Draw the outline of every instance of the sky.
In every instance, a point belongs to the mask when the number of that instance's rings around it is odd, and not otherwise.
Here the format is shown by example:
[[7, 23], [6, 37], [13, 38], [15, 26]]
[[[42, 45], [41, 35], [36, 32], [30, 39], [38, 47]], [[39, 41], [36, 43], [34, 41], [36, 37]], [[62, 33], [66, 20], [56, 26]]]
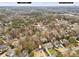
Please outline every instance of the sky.
[[57, 2], [33, 2], [30, 4], [18, 4], [15, 2], [0, 2], [0, 6], [79, 6], [79, 2], [75, 2], [74, 4], [60, 4]]

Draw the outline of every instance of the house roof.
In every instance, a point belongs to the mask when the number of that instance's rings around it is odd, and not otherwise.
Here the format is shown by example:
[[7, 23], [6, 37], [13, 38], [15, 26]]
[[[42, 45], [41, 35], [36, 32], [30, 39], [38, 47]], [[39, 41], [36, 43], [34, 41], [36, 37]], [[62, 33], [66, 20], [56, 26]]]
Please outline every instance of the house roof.
[[43, 44], [43, 47], [46, 48], [53, 48], [53, 46], [51, 42]]

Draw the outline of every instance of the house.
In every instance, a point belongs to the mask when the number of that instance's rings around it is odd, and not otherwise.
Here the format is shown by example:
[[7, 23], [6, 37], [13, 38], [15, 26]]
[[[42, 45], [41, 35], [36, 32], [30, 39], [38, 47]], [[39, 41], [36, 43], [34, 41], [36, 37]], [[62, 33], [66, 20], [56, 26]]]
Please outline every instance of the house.
[[51, 42], [43, 44], [44, 49], [45, 48], [49, 48], [47, 49], [52, 48], [53, 48], [53, 46]]
[[41, 38], [40, 41], [44, 43], [45, 42], [47, 42], [47, 39], [45, 38]]
[[69, 41], [66, 39], [62, 39], [64, 40], [60, 40], [61, 44], [63, 44], [65, 46], [69, 45]]
[[68, 56], [69, 50], [70, 49], [64, 48], [56, 48], [56, 50], [62, 54], [64, 56]]
[[54, 41], [53, 45], [58, 48], [60, 46], [60, 42], [58, 41]]
[[23, 50], [20, 54], [19, 56], [22, 57], [29, 57], [29, 55], [28, 50]]
[[33, 56], [36, 57], [46, 57], [47, 55], [43, 49], [42, 48], [40, 44], [39, 47], [39, 48], [32, 51]]
[[34, 57], [46, 57], [47, 56], [45, 52], [41, 49], [39, 50], [35, 50], [32, 52]]
[[7, 57], [6, 54], [8, 52], [6, 52], [2, 54], [1, 53], [0, 57]]
[[8, 46], [4, 45], [0, 45], [0, 54], [2, 54], [8, 50]]

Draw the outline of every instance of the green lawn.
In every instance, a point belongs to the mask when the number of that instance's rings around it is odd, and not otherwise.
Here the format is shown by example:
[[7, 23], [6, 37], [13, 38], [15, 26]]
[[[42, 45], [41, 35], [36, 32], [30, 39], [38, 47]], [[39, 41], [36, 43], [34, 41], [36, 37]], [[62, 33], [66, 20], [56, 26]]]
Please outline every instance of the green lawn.
[[57, 53], [58, 52], [54, 49], [49, 49], [49, 51], [51, 54], [52, 55], [56, 55]]
[[58, 57], [63, 57], [63, 55], [54, 49], [49, 49], [49, 53], [50, 51], [51, 55], [54, 55]]

